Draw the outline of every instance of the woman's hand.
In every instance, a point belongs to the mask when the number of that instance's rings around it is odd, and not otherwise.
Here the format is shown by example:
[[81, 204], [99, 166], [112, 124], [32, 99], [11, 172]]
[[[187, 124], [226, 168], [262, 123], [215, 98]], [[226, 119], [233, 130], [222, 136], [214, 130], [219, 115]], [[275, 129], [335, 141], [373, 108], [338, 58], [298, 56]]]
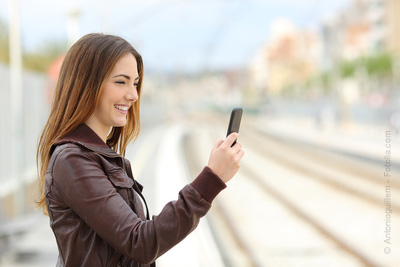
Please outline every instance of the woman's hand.
[[232, 177], [236, 174], [240, 167], [240, 161], [245, 153], [241, 149], [241, 145], [237, 141], [234, 146], [230, 147], [238, 137], [240, 135], [237, 133], [232, 133], [224, 140], [218, 140], [215, 144], [211, 151], [208, 163], [208, 167], [225, 183], [232, 179]]

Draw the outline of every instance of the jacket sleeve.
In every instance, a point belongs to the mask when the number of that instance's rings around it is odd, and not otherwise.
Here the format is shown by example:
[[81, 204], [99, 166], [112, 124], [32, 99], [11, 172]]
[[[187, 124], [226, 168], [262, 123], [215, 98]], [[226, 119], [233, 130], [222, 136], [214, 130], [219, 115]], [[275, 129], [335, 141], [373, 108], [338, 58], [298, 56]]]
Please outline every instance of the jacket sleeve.
[[117, 191], [110, 181], [98, 162], [91, 153], [83, 153], [79, 149], [67, 148], [66, 149], [58, 154], [53, 166], [53, 183], [61, 193], [65, 203], [81, 217], [99, 236], [117, 250], [138, 262], [151, 263], [168, 250], [178, 243], [197, 227], [200, 219], [209, 211], [213, 198], [227, 186], [206, 166], [199, 175], [191, 184], [187, 185], [179, 192], [178, 199], [165, 205], [161, 212], [150, 221], [142, 221], [132, 210]]

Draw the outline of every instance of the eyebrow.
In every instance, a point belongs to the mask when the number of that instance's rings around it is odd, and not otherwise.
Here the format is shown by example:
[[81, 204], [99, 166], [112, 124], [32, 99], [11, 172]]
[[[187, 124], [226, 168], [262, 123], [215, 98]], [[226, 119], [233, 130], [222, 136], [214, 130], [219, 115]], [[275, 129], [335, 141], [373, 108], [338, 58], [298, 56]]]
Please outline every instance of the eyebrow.
[[[123, 74], [120, 74], [113, 76], [113, 78], [120, 77], [122, 76], [123, 77], [129, 80], [131, 79], [130, 76]], [[139, 80], [140, 77], [139, 76], [134, 79], [135, 80]]]

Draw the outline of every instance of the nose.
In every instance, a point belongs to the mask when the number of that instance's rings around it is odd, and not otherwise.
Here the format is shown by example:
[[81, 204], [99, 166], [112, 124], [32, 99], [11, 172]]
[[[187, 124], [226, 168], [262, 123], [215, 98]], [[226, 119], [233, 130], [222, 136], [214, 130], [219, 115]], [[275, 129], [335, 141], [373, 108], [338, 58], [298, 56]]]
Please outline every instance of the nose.
[[130, 87], [128, 93], [126, 95], [127, 100], [131, 101], [132, 102], [136, 102], [138, 99], [138, 92], [136, 86], [135, 87], [134, 85]]

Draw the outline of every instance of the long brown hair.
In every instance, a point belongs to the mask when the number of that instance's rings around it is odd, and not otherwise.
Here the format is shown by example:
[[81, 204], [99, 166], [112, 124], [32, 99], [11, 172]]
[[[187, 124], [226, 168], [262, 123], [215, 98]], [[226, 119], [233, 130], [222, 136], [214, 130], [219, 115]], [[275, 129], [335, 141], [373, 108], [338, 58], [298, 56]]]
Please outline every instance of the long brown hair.
[[138, 52], [125, 40], [117, 36], [94, 33], [83, 37], [72, 46], [66, 55], [62, 65], [59, 78], [56, 87], [50, 114], [39, 140], [37, 152], [37, 163], [40, 185], [40, 197], [37, 203], [39, 208], [43, 208], [43, 212], [47, 215], [47, 209], [45, 201], [45, 177], [49, 162], [52, 147], [54, 143], [72, 131], [78, 126], [86, 121], [94, 111], [99, 99], [105, 79], [109, 76], [117, 61], [126, 53], [132, 53], [136, 59], [138, 68], [139, 80], [137, 88], [139, 98], [128, 111], [127, 120], [127, 124], [123, 127], [113, 127], [107, 138], [107, 142], [112, 149], [124, 156], [127, 145], [134, 139], [138, 137], [140, 129], [140, 95], [143, 78], [143, 63], [142, 58]]

